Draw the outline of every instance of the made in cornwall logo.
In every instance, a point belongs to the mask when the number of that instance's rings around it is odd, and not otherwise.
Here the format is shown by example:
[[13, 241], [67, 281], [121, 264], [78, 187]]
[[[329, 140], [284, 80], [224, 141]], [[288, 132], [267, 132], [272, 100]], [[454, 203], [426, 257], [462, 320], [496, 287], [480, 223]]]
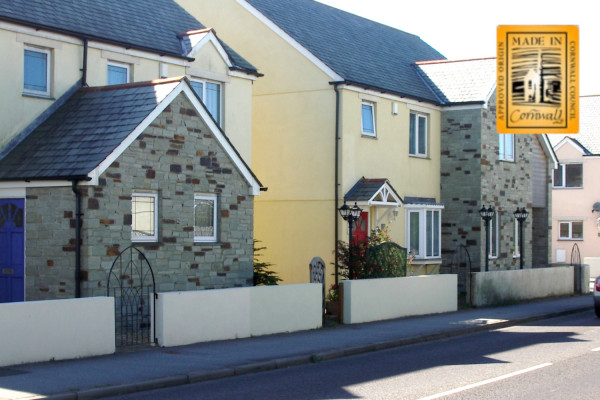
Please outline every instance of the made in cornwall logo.
[[497, 50], [497, 129], [499, 133], [577, 133], [579, 129], [579, 117], [578, 43], [579, 39], [578, 26], [499, 26], [497, 33], [498, 37]]

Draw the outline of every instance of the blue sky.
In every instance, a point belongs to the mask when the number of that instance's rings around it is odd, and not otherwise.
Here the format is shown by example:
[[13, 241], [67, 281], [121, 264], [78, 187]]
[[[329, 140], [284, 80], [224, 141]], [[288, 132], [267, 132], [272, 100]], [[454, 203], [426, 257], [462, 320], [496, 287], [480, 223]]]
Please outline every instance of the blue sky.
[[487, 57], [496, 57], [496, 29], [498, 25], [578, 25], [580, 33], [580, 95], [600, 95], [600, 80], [596, 72], [600, 67], [600, 25], [594, 1], [571, 0], [565, 1], [504, 0], [500, 2], [490, 2], [470, 0], [319, 0], [318, 1], [419, 36], [430, 45], [450, 59], [463, 59]]

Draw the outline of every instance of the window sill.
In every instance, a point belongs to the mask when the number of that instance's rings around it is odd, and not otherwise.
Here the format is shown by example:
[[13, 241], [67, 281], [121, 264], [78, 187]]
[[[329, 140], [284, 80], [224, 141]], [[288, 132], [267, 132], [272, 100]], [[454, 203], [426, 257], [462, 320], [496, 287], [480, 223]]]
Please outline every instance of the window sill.
[[442, 259], [440, 258], [435, 258], [427, 259], [421, 258], [419, 259], [415, 259], [410, 263], [413, 265], [435, 264], [440, 264], [442, 263]]
[[580, 239], [572, 238], [559, 238], [558, 241], [566, 242], [569, 241], [576, 241], [581, 242], [585, 239], [582, 238]]
[[512, 163], [514, 164], [517, 162], [513, 159], [505, 159], [499, 158], [498, 160], [502, 162]]
[[377, 138], [376, 134], [365, 133], [363, 132], [362, 131], [361, 136], [362, 138], [373, 139], [377, 139]]
[[409, 157], [419, 159], [430, 160], [431, 158], [426, 155], [423, 155], [409, 154]]
[[49, 95], [40, 93], [41, 94], [35, 93], [23, 92], [22, 95], [24, 97], [36, 98], [40, 99], [51, 100], [53, 101], [56, 100], [55, 98]]
[[554, 187], [553, 185], [552, 189], [568, 190], [569, 189], [585, 189], [582, 187]]

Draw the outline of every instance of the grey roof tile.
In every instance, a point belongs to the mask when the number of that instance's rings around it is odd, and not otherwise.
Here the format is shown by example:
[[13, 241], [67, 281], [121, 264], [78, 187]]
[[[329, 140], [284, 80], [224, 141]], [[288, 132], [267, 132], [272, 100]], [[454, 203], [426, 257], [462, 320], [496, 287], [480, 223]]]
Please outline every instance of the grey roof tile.
[[[100, 41], [112, 42], [158, 53], [182, 57], [182, 48], [178, 35], [186, 32], [205, 28], [205, 26], [188, 13], [173, 0], [8, 0], [0, 1], [0, 19], [28, 25], [41, 26], [49, 30], [59, 30], [75, 36], [83, 36]], [[226, 50], [235, 68], [256, 74], [256, 68], [223, 42]]]
[[[144, 83], [97, 88], [81, 89], [77, 92], [63, 105], [0, 161], [0, 180], [68, 179], [75, 176], [80, 177], [85, 176], [100, 164], [181, 81], [171, 80], [156, 84]], [[91, 103], [95, 104], [93, 108], [86, 107]]]
[[438, 104], [439, 100], [421, 77], [414, 63], [418, 61], [444, 59], [445, 57], [415, 35], [407, 33], [311, 0], [245, 0], [249, 3], [349, 83]]

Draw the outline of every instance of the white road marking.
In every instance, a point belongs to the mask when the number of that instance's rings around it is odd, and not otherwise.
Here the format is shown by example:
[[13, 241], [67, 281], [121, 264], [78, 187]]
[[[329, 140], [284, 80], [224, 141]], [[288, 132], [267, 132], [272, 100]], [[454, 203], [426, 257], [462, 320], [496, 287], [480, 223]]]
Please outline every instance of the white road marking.
[[420, 400], [431, 400], [436, 399], [453, 394], [468, 390], [488, 384], [496, 382], [539, 369], [553, 365], [550, 363], [544, 363], [542, 364], [525, 369], [517, 371], [504, 375], [486, 380], [468, 385], [433, 395], [419, 399]]
[[600, 351], [600, 347], [596, 348], [591, 350], [591, 351], [596, 352]]

